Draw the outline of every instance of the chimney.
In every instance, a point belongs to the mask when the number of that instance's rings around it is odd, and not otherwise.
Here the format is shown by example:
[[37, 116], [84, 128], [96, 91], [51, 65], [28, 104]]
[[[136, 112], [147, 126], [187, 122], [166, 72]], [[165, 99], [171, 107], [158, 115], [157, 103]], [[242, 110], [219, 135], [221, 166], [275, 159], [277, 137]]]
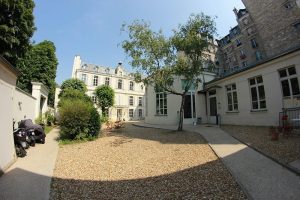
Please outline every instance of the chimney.
[[122, 66], [122, 62], [118, 62], [118, 66]]

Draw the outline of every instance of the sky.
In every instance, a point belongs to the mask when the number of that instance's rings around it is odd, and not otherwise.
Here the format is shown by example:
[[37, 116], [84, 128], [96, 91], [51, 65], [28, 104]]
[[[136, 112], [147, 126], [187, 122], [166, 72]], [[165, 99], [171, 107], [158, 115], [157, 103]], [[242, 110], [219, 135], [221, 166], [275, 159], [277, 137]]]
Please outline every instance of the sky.
[[106, 66], [114, 67], [121, 61], [126, 69], [132, 70], [128, 63], [131, 60], [126, 55], [120, 44], [128, 36], [125, 32], [121, 32], [121, 27], [123, 23], [129, 24], [136, 19], [142, 19], [151, 23], [151, 28], [156, 31], [162, 29], [166, 35], [170, 35], [172, 30], [177, 28], [179, 24], [184, 24], [192, 13], [196, 14], [202, 12], [207, 15], [215, 17], [216, 26], [219, 39], [229, 33], [230, 28], [237, 24], [233, 10], [234, 6], [238, 9], [245, 8], [240, 0], [147, 0], [46, 0], [35, 0], [35, 7], [34, 11], [36, 31], [32, 39], [36, 44], [46, 39], [54, 42], [56, 49], [56, 53], [59, 63], [57, 73], [56, 81], [59, 85], [65, 80], [71, 78], [71, 74], [73, 62], [75, 55], [80, 55], [83, 62]]

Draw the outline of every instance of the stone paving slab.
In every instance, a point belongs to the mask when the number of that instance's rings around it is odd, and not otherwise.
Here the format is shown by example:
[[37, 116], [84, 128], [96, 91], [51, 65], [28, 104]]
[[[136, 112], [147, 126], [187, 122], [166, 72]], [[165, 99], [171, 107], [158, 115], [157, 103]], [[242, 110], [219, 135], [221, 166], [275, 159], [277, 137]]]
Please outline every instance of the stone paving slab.
[[50, 192], [50, 186], [53, 172], [59, 147], [56, 139], [58, 136], [59, 130], [55, 128], [47, 135], [45, 144], [38, 144], [34, 147], [29, 148], [27, 151], [27, 156], [23, 158], [18, 158], [16, 162], [10, 167], [0, 179], [0, 200], [48, 200]]

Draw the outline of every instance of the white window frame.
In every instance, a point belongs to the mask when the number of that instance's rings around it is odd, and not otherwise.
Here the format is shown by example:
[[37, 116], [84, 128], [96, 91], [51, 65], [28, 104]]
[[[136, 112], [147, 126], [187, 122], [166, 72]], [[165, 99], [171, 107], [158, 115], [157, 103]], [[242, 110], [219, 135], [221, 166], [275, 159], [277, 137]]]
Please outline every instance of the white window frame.
[[105, 85], [108, 85], [109, 87], [110, 83], [110, 77], [105, 77]]
[[129, 106], [134, 106], [134, 97], [133, 96], [129, 96]]
[[133, 118], [134, 116], [134, 109], [129, 109], [128, 114], [129, 118]]
[[[296, 77], [298, 84], [298, 89], [299, 87], [299, 82], [297, 74], [297, 71], [295, 65], [294, 65], [284, 68], [278, 70], [281, 87], [282, 95], [283, 98], [292, 98], [299, 97], [300, 95], [300, 93], [294, 95], [293, 92], [292, 88], [291, 79], [295, 79]], [[289, 91], [290, 95], [288, 96], [284, 96], [283, 85], [282, 86], [282, 81], [285, 81], [286, 80], [288, 81]], [[287, 76], [285, 77], [280, 77], [280, 71], [282, 71], [285, 70]], [[289, 68], [294, 68], [294, 69], [296, 73], [292, 75], [290, 75], [288, 69], [291, 69]]]
[[143, 117], [143, 109], [138, 109], [138, 117], [141, 118]]
[[93, 86], [98, 86], [99, 78], [98, 76], [94, 76], [93, 81]]
[[[262, 75], [258, 75], [260, 76], [253, 77], [248, 79], [250, 91], [251, 108], [251, 110], [256, 111], [262, 110], [266, 110], [267, 109], [266, 94], [265, 92], [263, 79]], [[264, 98], [261, 98], [259, 94], [259, 90], [258, 88], [262, 86], [263, 88], [264, 94]], [[254, 101], [252, 95], [252, 88], [255, 88], [257, 97], [257, 100]], [[258, 108], [253, 108], [253, 103], [256, 103], [257, 101]], [[255, 84], [251, 85], [250, 82], [253, 78], [255, 80]], [[262, 108], [262, 104], [263, 100], [265, 103], [265, 108]], [[261, 78], [262, 82], [260, 83], [257, 81], [259, 77]]]
[[81, 76], [81, 80], [85, 83], [87, 82], [87, 74], [82, 74]]
[[162, 115], [166, 116], [168, 112], [167, 105], [167, 94], [164, 92], [157, 92], [156, 95], [156, 115]]
[[[118, 79], [117, 86], [118, 89], [123, 89], [123, 80], [122, 79]], [[119, 82], [121, 85], [121, 87], [119, 87]]]
[[[226, 86], [225, 85], [226, 90], [227, 104], [227, 111], [230, 112], [234, 112], [238, 111], [238, 102], [237, 93], [236, 84], [234, 83]], [[236, 97], [236, 103], [234, 100], [234, 94]], [[229, 97], [229, 95], [231, 99], [231, 103]], [[230, 108], [231, 105], [231, 110]]]
[[143, 101], [142, 103], [143, 98], [142, 97], [138, 97], [138, 106], [143, 106]]
[[91, 98], [94, 104], [98, 103], [97, 102], [97, 98], [94, 94], [92, 97], [91, 95]]
[[135, 82], [131, 81], [129, 83], [129, 90], [133, 91], [134, 89], [134, 83]]

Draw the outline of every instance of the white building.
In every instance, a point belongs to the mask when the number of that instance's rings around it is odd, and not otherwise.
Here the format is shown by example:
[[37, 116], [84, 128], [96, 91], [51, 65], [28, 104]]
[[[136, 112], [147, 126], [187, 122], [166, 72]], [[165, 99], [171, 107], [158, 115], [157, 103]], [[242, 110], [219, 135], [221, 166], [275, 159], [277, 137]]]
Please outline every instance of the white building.
[[111, 120], [115, 120], [119, 119], [126, 120], [139, 120], [144, 119], [145, 113], [145, 88], [143, 84], [135, 82], [132, 74], [127, 72], [120, 62], [116, 68], [106, 67], [93, 64], [89, 64], [82, 62], [80, 56], [75, 56], [74, 61], [72, 72], [72, 78], [77, 78], [85, 82], [88, 88], [87, 95], [91, 96], [94, 102], [96, 102], [96, 98], [94, 94], [95, 88], [98, 86], [106, 84], [113, 88], [115, 92], [115, 104], [109, 111], [109, 116]]
[[[181, 96], [163, 92], [156, 92], [154, 86], [148, 85], [146, 91], [147, 97], [147, 110], [145, 118], [146, 123], [154, 124], [158, 124], [175, 125], [179, 123], [179, 113], [181, 102]], [[185, 97], [184, 116], [183, 123], [186, 124], [200, 123], [200, 118], [202, 122], [202, 120], [206, 120], [206, 106], [205, 98], [204, 94], [199, 93], [199, 91], [203, 90], [203, 84], [204, 82], [213, 80], [215, 78], [215, 74], [210, 72], [203, 72], [204, 74], [199, 77], [201, 81], [197, 88], [191, 88]], [[184, 79], [177, 77], [174, 79], [173, 90], [182, 93], [183, 91]]]
[[299, 47], [284, 53], [273, 57], [258, 64], [248, 67], [228, 76], [213, 80], [205, 85], [205, 90], [201, 91], [207, 96], [207, 118], [218, 115], [222, 125], [223, 124], [248, 125], [269, 126], [278, 126], [280, 119], [280, 112], [284, 111], [287, 113], [290, 123], [294, 123], [294, 125], [299, 126], [300, 116], [300, 91], [299, 87], [300, 69], [300, 47]]

